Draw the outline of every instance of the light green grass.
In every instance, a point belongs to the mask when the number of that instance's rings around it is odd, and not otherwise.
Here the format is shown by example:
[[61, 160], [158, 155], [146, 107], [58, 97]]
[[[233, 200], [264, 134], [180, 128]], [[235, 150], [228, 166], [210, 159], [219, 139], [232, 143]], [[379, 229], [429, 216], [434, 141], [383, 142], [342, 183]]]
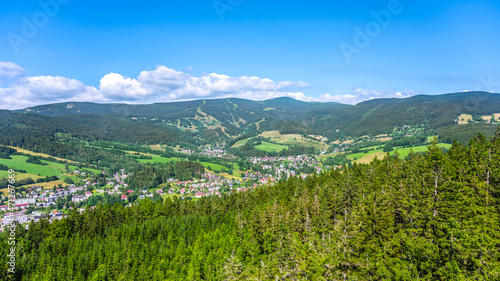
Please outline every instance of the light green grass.
[[[31, 178], [35, 180], [43, 177], [36, 175], [32, 174], [20, 173], [16, 172], [15, 175], [16, 176], [15, 179], [18, 180], [24, 179], [27, 178]], [[8, 171], [6, 171], [0, 170], [0, 178], [7, 178], [9, 175]]]
[[76, 183], [82, 180], [76, 176], [73, 176], [63, 175], [59, 177], [60, 179], [64, 181], [66, 178], [70, 178]]
[[[58, 163], [44, 160], [41, 160], [41, 162], [53, 167], [57, 168], [63, 171], [65, 171], [65, 164]], [[79, 168], [77, 166], [69, 165], [68, 164], [68, 168], [73, 171], [77, 169]]]
[[251, 138], [247, 138], [247, 139], [237, 141], [232, 147], [233, 148], [237, 148], [245, 145]]
[[[426, 152], [429, 145], [423, 145], [421, 146], [412, 147], [410, 148], [394, 147], [394, 151], [390, 152], [390, 155], [394, 155], [395, 151], [399, 151], [398, 152], [401, 158], [405, 158], [409, 153], [412, 148], [414, 153], [421, 152]], [[373, 154], [384, 151], [382, 149], [378, 149], [378, 150], [371, 151], [367, 153], [361, 153], [351, 154], [346, 157], [351, 160], [357, 159]], [[451, 146], [450, 144], [440, 143], [439, 142], [438, 147], [449, 149]]]
[[161, 196], [163, 199], [163, 200], [167, 200], [165, 199], [169, 198], [173, 199], [173, 197], [177, 196], [179, 199], [180, 195], [176, 194], [165, 194]]
[[28, 157], [20, 155], [12, 155], [11, 158], [13, 159], [0, 159], [0, 164], [6, 165], [12, 169], [21, 169], [26, 171], [27, 173], [36, 175], [47, 176], [52, 176], [54, 175], [59, 176], [62, 172], [63, 169], [64, 169], [64, 165], [61, 164], [63, 167], [62, 169], [53, 164], [57, 164], [59, 163], [47, 162], [51, 165], [48, 166], [38, 165], [30, 163], [26, 163], [26, 159], [28, 159]]
[[156, 155], [147, 155], [150, 156], [154, 159], [137, 159], [138, 162], [143, 163], [165, 163], [177, 161], [180, 161], [180, 159], [176, 158], [167, 158]]
[[212, 169], [212, 171], [215, 171], [220, 172], [222, 168], [226, 169], [227, 171], [227, 168], [221, 165], [207, 162], [198, 162], [201, 164], [205, 167], [207, 168], [209, 165]]
[[259, 145], [254, 147], [257, 149], [270, 152], [279, 152], [289, 147], [285, 145], [283, 145], [275, 144], [267, 142], [263, 142]]
[[[400, 155], [401, 158], [407, 157], [410, 152], [410, 150], [413, 150], [414, 153], [423, 152], [429, 151], [428, 150], [428, 146], [416, 146], [418, 147], [406, 148], [400, 148], [396, 149], [389, 154], [393, 156], [396, 150]], [[447, 149], [451, 148], [452, 145], [450, 144], [440, 143], [436, 145], [441, 148], [445, 148]]]

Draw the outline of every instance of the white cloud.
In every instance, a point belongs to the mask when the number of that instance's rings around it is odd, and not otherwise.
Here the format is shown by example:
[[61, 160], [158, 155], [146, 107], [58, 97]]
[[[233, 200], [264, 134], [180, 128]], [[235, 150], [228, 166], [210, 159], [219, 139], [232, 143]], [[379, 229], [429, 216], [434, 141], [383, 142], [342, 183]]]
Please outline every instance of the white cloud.
[[350, 104], [354, 104], [357, 102], [358, 98], [358, 96], [353, 95], [349, 94], [343, 95], [331, 95], [327, 93], [320, 96], [319, 101], [324, 102], [334, 102]]
[[404, 90], [406, 91], [384, 90], [369, 90], [362, 88], [354, 88], [351, 94], [339, 95], [335, 95], [325, 94], [320, 96], [319, 100], [323, 102], [337, 102], [351, 104], [356, 104], [360, 102], [373, 99], [384, 98], [406, 98], [415, 95], [415, 91]]
[[[7, 88], [0, 88], [0, 100], [5, 108], [13, 109], [48, 103], [75, 101], [140, 103], [165, 102], [205, 98], [213, 98], [236, 97], [258, 100], [286, 96], [302, 100], [314, 100], [297, 89], [308, 87], [308, 83], [287, 81], [281, 82], [276, 82], [270, 79], [264, 79], [254, 76], [233, 77], [222, 74], [213, 73], [196, 76], [169, 68], [165, 66], [158, 66], [153, 71], [142, 71], [137, 78], [125, 77], [117, 73], [110, 73], [101, 78], [98, 88], [87, 86], [80, 81], [61, 77], [44, 76], [28, 77], [21, 77]], [[25, 71], [13, 63], [3, 63], [5, 76], [12, 77], [18, 76]]]
[[221, 98], [232, 97], [256, 100], [262, 100], [280, 97], [289, 97], [304, 101], [337, 102], [353, 104], [373, 98], [396, 97], [400, 98], [412, 95], [412, 91], [388, 91], [384, 90], [374, 91], [358, 88], [354, 88], [352, 94], [340, 95], [323, 94], [318, 98], [309, 97], [300, 90], [309, 87], [309, 83], [285, 81], [277, 82], [270, 79], [249, 76], [233, 77], [222, 74], [213, 73], [197, 76], [163, 66], [157, 66], [155, 70], [141, 72], [137, 78], [126, 77], [117, 73], [110, 73], [101, 78], [98, 88], [89, 86], [78, 80], [55, 76], [46, 76], [24, 77], [24, 69], [12, 63], [0, 62], [0, 77], [7, 77], [14, 81], [6, 88], [0, 88], [0, 98], [1, 108], [14, 109], [49, 103], [77, 101], [142, 103], [167, 102], [207, 98]]
[[21, 67], [11, 62], [4, 62], [0, 61], [0, 81], [4, 78], [12, 78], [22, 76], [25, 72], [25, 70]]

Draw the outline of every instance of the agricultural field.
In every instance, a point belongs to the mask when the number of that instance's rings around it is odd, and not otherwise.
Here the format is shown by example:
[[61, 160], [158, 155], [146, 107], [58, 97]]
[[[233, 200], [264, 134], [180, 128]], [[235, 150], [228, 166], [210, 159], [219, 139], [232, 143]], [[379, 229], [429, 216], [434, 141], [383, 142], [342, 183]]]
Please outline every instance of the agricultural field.
[[59, 186], [60, 185], [64, 186], [68, 186], [70, 185], [61, 180], [57, 180], [57, 181], [46, 182], [40, 183], [31, 184], [23, 186], [24, 187], [30, 187], [35, 185], [39, 187], [43, 187], [45, 189], [52, 189], [54, 185], [55, 186]]
[[[35, 180], [42, 177], [37, 175], [25, 173], [20, 173], [16, 172], [15, 175], [16, 175], [15, 179], [17, 180], [21, 180], [27, 178], [31, 178]], [[6, 171], [0, 170], [0, 178], [6, 178], [9, 176], [8, 171]]]
[[27, 156], [17, 155], [12, 155], [11, 158], [13, 159], [0, 159], [0, 164], [6, 165], [12, 169], [21, 169], [26, 171], [27, 173], [36, 175], [45, 176], [51, 176], [55, 175], [58, 176], [62, 173], [64, 169], [64, 165], [62, 164], [46, 161], [41, 161], [47, 163], [47, 166], [38, 165], [30, 163], [26, 163]]
[[267, 142], [263, 142], [259, 145], [255, 146], [256, 149], [259, 149], [264, 151], [273, 152], [279, 152], [289, 147], [285, 145], [276, 144]]
[[246, 144], [250, 139], [249, 137], [248, 139], [240, 140], [236, 142], [233, 146], [230, 147], [232, 148], [237, 148], [242, 146]]
[[[368, 163], [374, 160], [376, 157], [380, 159], [384, 157], [386, 153], [382, 151], [382, 148], [377, 150], [371, 151], [367, 153], [361, 153], [351, 154], [347, 156], [347, 158], [354, 161], [355, 163], [362, 164]], [[429, 145], [423, 145], [421, 146], [412, 147], [410, 148], [394, 147], [394, 151], [390, 151], [390, 155], [394, 155], [396, 151], [397, 151], [401, 159], [405, 157], [409, 154], [412, 149], [414, 153], [427, 151]], [[451, 146], [451, 144], [439, 143], [438, 147], [449, 149]]]
[[[412, 149], [414, 153], [421, 152], [426, 152], [428, 147], [429, 146], [425, 145], [423, 146], [418, 146], [410, 148], [395, 148], [394, 151], [390, 152], [390, 155], [394, 155], [395, 151], [397, 150], [397, 151], [400, 155], [401, 158], [403, 158], [407, 156], [410, 152]], [[452, 145], [450, 144], [440, 143], [436, 145], [441, 148], [445, 148], [447, 149], [451, 148]]]
[[490, 116], [481, 116], [482, 119], [487, 122], [490, 123], [493, 117], [494, 116], [488, 115]]
[[38, 153], [27, 150], [21, 148], [10, 146], [6, 146], [16, 150], [21, 153], [30, 155], [43, 157], [46, 158], [51, 157], [57, 160], [63, 161], [67, 161], [71, 163], [77, 163], [77, 162], [61, 158], [52, 156], [47, 154], [42, 153]]
[[[370, 154], [365, 155], [355, 160], [354, 162], [360, 164], [367, 164], [371, 162], [376, 158], [380, 159], [384, 158], [385, 154], [384, 152], [380, 151], [379, 152], [375, 152]], [[348, 158], [350, 158], [349, 156]]]
[[168, 158], [162, 157], [158, 155], [151, 154], [147, 154], [145, 155], [150, 156], [154, 159], [137, 159], [138, 162], [143, 163], [166, 163], [176, 161], [180, 161], [179, 159], [175, 158]]
[[305, 138], [299, 134], [286, 134], [282, 135], [279, 131], [267, 131], [258, 135], [264, 138], [270, 138], [274, 142], [285, 145], [300, 145], [308, 147], [313, 147], [317, 149], [326, 149], [330, 146], [320, 141], [317, 141]]
[[458, 118], [458, 124], [462, 125], [467, 124], [471, 121], [473, 120], [473, 116], [469, 114], [461, 114]]
[[215, 171], [220, 172], [222, 168], [226, 169], [227, 171], [227, 168], [221, 165], [207, 162], [201, 162], [199, 163], [203, 165], [203, 166], [207, 168], [209, 165], [212, 169], [212, 171]]
[[162, 145], [158, 144], [154, 145], [149, 145], [148, 147], [154, 150], [160, 151], [164, 151], [166, 150]]

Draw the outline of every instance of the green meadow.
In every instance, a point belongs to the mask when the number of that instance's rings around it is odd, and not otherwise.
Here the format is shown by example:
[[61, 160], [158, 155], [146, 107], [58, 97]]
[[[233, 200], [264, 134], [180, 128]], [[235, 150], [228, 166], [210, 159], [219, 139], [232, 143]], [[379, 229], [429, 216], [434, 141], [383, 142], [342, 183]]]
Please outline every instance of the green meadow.
[[49, 165], [46, 166], [33, 164], [31, 163], [26, 163], [26, 159], [28, 159], [28, 157], [20, 155], [11, 155], [11, 159], [0, 159], [0, 163], [6, 165], [12, 169], [20, 169], [24, 170], [29, 174], [44, 176], [51, 176], [55, 175], [59, 176], [64, 169], [64, 165], [58, 163], [43, 161]]
[[203, 165], [203, 166], [207, 168], [209, 165], [212, 169], [212, 171], [215, 171], [220, 172], [222, 168], [226, 169], [227, 171], [227, 168], [221, 165], [207, 162], [201, 162], [199, 163]]
[[242, 146], [246, 144], [251, 138], [247, 138], [247, 139], [237, 141], [232, 147], [233, 148], [237, 148]]
[[263, 141], [260, 145], [255, 146], [255, 148], [265, 151], [272, 152], [279, 152], [289, 147], [285, 145], [282, 145], [266, 142]]
[[[407, 148], [398, 147], [394, 147], [394, 150], [390, 152], [390, 155], [394, 155], [396, 151], [397, 151], [400, 156], [400, 158], [404, 158], [405, 157], [409, 154], [412, 149], [414, 153], [423, 152], [427, 151], [427, 149], [429, 145], [421, 145], [423, 146], [418, 146]], [[377, 150], [375, 150], [365, 153], [359, 153], [347, 155], [347, 159], [348, 158], [352, 160], [357, 159], [373, 154], [383, 152], [382, 148]], [[438, 147], [449, 149], [451, 146], [451, 144], [440, 143], [439, 142]]]
[[176, 158], [167, 158], [157, 155], [149, 154], [151, 155], [147, 155], [152, 157], [152, 159], [137, 159], [138, 162], [143, 163], [166, 163], [176, 161], [180, 161], [180, 159]]
[[[407, 156], [410, 152], [412, 149], [414, 153], [422, 152], [426, 152], [428, 147], [429, 146], [425, 145], [423, 146], [418, 146], [410, 148], [395, 148], [394, 151], [391, 152], [390, 155], [394, 155], [396, 149], [402, 159], [403, 158]], [[436, 145], [441, 148], [445, 148], [447, 149], [451, 148], [452, 145], [450, 144], [440, 143]]]
[[[37, 175], [24, 173], [20, 173], [16, 172], [15, 175], [16, 176], [15, 179], [18, 180], [24, 179], [27, 178], [31, 178], [35, 180], [42, 177]], [[9, 176], [8, 171], [6, 171], [0, 170], [0, 178], [6, 178]]]

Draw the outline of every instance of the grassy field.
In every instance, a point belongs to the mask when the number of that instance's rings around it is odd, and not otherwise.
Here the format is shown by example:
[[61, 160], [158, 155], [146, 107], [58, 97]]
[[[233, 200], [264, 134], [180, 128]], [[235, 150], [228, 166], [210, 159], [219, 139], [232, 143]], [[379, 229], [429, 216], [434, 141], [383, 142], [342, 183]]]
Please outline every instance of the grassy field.
[[43, 187], [45, 189], [52, 189], [54, 185], [57, 186], [60, 184], [64, 186], [68, 186], [70, 185], [61, 180], [57, 180], [57, 181], [46, 182], [42, 183], [36, 183], [28, 185], [22, 186], [25, 187], [30, 187], [35, 185], [39, 187]]
[[[60, 184], [61, 184], [64, 186], [68, 186], [68, 184], [61, 180], [57, 180], [57, 181], [46, 182], [42, 183], [36, 183], [28, 185], [22, 186], [23, 187], [31, 187], [35, 185], [39, 187], [43, 187], [45, 189], [52, 189], [54, 185], [57, 186]], [[0, 189], [0, 192], [4, 194], [6, 194], [8, 193], [8, 189], [6, 188], [4, 189]]]
[[[376, 155], [380, 159], [384, 157], [385, 153], [380, 149], [379, 150], [371, 151], [367, 153], [361, 153], [351, 154], [347, 156], [347, 158], [353, 160], [357, 163], [368, 163], [374, 160]], [[419, 152], [423, 152], [427, 151], [428, 144], [427, 145], [419, 146], [408, 148], [394, 147], [394, 151], [390, 152], [390, 155], [394, 155], [397, 150], [401, 158], [403, 158], [407, 156], [412, 149], [415, 153]], [[438, 143], [438, 147], [449, 149], [451, 146], [450, 144]]]
[[287, 148], [289, 146], [283, 145], [275, 144], [267, 142], [263, 142], [259, 145], [254, 147], [256, 148], [264, 151], [273, 152], [278, 152], [283, 150]]
[[199, 163], [203, 165], [203, 166], [207, 168], [209, 165], [212, 169], [212, 171], [215, 171], [220, 172], [222, 168], [226, 169], [227, 171], [227, 168], [221, 165], [207, 162], [201, 162]]
[[308, 147], [313, 147], [317, 149], [327, 149], [329, 146], [321, 142], [309, 139], [303, 137], [299, 134], [282, 134], [278, 131], [267, 131], [258, 135], [266, 138], [270, 138], [274, 142], [285, 145], [300, 145]]
[[[26, 171], [27, 173], [36, 175], [45, 176], [51, 176], [55, 175], [59, 176], [64, 169], [64, 165], [62, 164], [52, 162], [44, 161], [49, 164], [48, 166], [36, 165], [37, 164], [26, 163], [26, 159], [28, 159], [28, 157], [20, 155], [12, 155], [11, 158], [13, 159], [0, 159], [0, 163], [6, 165], [12, 169], [21, 169]], [[62, 168], [59, 166], [61, 164]]]
[[[49, 166], [57, 168], [64, 172], [65, 168], [65, 164], [57, 163], [44, 160], [41, 160], [42, 163], [47, 164], [47, 166]], [[73, 171], [77, 169], [79, 168], [77, 166], [69, 165], [68, 164], [68, 168]]]
[[172, 198], [177, 196], [179, 199], [180, 195], [176, 194], [165, 194], [161, 196], [165, 201], [168, 197], [169, 198], [174, 199]]
[[[410, 150], [414, 150], [412, 151], [416, 153], [419, 152], [425, 152], [429, 149], [426, 148], [429, 146], [416, 146], [418, 147], [406, 148], [398, 148], [397, 151], [400, 155], [400, 157], [404, 158], [405, 157], [409, 154]], [[449, 149], [453, 145], [449, 144], [439, 143], [437, 147]], [[394, 151], [389, 154], [394, 155], [395, 151]]]
[[[263, 145], [256, 146], [257, 149], [268, 151], [280, 151], [284, 149], [289, 145], [299, 145], [309, 147], [313, 147], [317, 149], [327, 149], [328, 145], [321, 142], [309, 139], [303, 137], [299, 134], [287, 134], [283, 135], [278, 132], [280, 131], [267, 131], [258, 135], [264, 138], [270, 138], [274, 142], [281, 146], [277, 146], [270, 148], [269, 146]], [[237, 148], [242, 146], [246, 144], [251, 138], [247, 138], [249, 139], [240, 140], [235, 143], [231, 148]]]
[[174, 158], [165, 158], [158, 155], [149, 154], [148, 156], [150, 156], [154, 159], [137, 159], [138, 162], [143, 163], [166, 163], [176, 161], [180, 161], [180, 159]]
[[385, 154], [384, 152], [375, 152], [361, 157], [354, 161], [355, 163], [362, 164], [366, 164], [372, 162], [375, 158], [382, 159], [384, 158]]
[[149, 148], [154, 149], [152, 150], [164, 151], [166, 150], [162, 145], [158, 144], [154, 145], [149, 145]]
[[40, 153], [36, 153], [31, 151], [16, 147], [8, 146], [9, 147], [14, 149], [21, 153], [22, 153], [35, 156], [40, 156], [46, 158], [51, 157], [57, 160], [63, 161], [67, 161], [73, 163], [78, 163], [73, 161], [65, 159], [52, 156], [51, 156], [47, 154]]
[[[16, 180], [19, 180], [27, 178], [31, 178], [35, 180], [39, 178], [41, 178], [41, 176], [36, 175], [32, 174], [22, 173], [17, 173], [16, 171]], [[8, 171], [6, 171], [0, 170], [0, 178], [7, 178], [9, 174], [8, 175]]]
[[233, 146], [230, 147], [234, 148], [237, 148], [242, 146], [246, 144], [250, 139], [249, 137], [248, 139], [240, 140], [236, 142]]

